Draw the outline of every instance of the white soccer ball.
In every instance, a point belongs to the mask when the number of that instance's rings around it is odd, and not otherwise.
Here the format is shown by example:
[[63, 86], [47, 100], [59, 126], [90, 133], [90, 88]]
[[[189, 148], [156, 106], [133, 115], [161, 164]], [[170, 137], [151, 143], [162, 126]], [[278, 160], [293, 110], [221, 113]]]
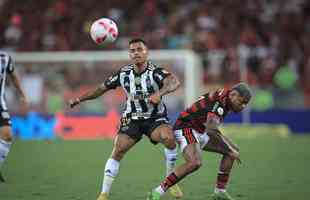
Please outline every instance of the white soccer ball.
[[115, 22], [112, 20], [108, 18], [102, 18], [97, 20], [91, 25], [90, 32], [91, 37], [96, 44], [110, 43], [114, 42], [117, 38], [118, 34], [118, 28]]

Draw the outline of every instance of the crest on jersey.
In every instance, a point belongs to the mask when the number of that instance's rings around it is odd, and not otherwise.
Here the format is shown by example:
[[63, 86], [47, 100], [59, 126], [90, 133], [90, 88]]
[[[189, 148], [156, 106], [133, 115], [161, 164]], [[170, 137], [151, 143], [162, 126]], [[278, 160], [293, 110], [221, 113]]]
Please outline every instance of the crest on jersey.
[[135, 77], [135, 83], [136, 85], [140, 85], [141, 83], [141, 78], [139, 77]]
[[224, 113], [224, 109], [222, 107], [218, 107], [217, 110], [217, 111], [219, 115], [223, 115]]

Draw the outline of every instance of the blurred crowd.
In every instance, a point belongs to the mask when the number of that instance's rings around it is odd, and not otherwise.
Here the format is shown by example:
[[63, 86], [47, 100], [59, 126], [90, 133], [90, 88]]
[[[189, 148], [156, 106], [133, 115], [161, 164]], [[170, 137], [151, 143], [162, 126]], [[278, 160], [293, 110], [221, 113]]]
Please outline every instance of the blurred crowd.
[[[0, 48], [10, 51], [67, 51], [117, 49], [126, 49], [130, 38], [135, 37], [143, 37], [151, 49], [192, 49], [202, 57], [204, 72], [202, 78], [206, 86], [217, 84], [232, 84], [241, 80], [247, 80], [256, 90], [257, 108], [286, 107], [310, 107], [310, 80], [306, 77], [310, 75], [310, 1], [304, 0], [155, 0], [112, 0], [108, 1], [88, 0], [54, 0], [38, 1], [34, 4], [29, 0], [20, 1], [16, 0], [0, 0]], [[103, 16], [114, 19], [118, 25], [120, 36], [115, 44], [100, 48], [91, 41], [88, 33], [91, 22]]]

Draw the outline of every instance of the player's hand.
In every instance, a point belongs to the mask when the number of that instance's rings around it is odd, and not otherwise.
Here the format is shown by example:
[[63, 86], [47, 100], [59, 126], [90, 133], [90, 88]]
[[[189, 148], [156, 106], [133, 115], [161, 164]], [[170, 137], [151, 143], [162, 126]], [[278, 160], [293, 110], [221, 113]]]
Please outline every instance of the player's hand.
[[81, 102], [79, 98], [75, 98], [77, 99], [73, 99], [69, 100], [68, 105], [69, 103], [70, 108], [73, 108]]
[[148, 99], [150, 103], [155, 104], [159, 104], [161, 100], [161, 95], [157, 92], [153, 94], [152, 94]]
[[238, 151], [234, 151], [234, 150], [230, 152], [229, 155], [236, 160], [238, 164], [242, 164], [242, 162], [240, 158], [240, 155]]

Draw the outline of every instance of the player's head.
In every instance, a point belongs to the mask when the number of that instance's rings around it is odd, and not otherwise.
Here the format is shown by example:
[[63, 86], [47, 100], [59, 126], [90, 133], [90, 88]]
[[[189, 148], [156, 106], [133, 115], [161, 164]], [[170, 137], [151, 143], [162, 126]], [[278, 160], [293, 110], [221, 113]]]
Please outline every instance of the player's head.
[[130, 58], [134, 61], [135, 64], [143, 63], [147, 61], [148, 53], [148, 49], [146, 43], [143, 39], [139, 38], [135, 38], [137, 39], [132, 39], [129, 43], [129, 54]]
[[240, 83], [233, 86], [231, 92], [229, 93], [229, 97], [231, 104], [231, 109], [235, 112], [239, 112], [243, 110], [247, 105], [252, 97], [250, 89], [248, 85], [244, 83]]

